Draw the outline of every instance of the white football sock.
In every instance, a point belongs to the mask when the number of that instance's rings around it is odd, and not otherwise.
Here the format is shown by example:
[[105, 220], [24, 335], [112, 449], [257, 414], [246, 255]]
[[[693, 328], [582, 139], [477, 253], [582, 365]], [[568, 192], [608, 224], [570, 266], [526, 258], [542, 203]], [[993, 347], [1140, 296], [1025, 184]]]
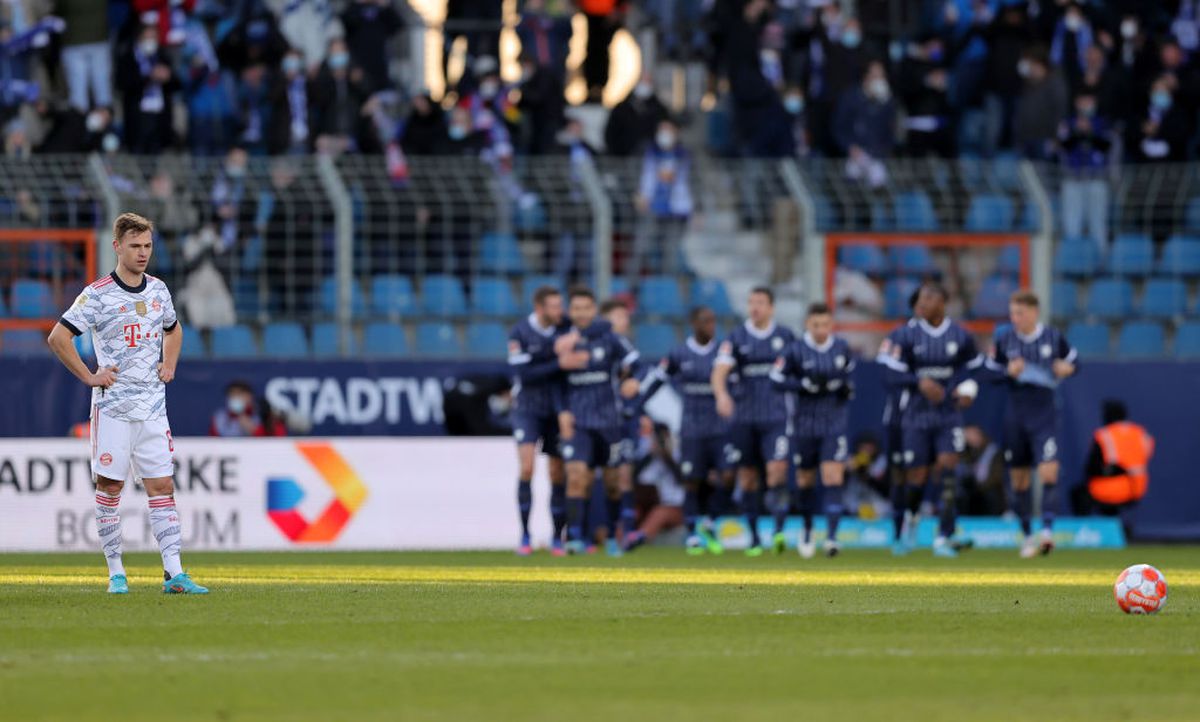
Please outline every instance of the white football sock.
[[98, 534], [106, 560], [110, 577], [125, 574], [122, 557], [122, 548], [123, 544], [119, 506], [120, 500], [120, 495], [112, 496], [105, 492], [98, 489], [96, 493], [95, 519]]
[[148, 499], [151, 528], [160, 548], [164, 569], [172, 578], [183, 572], [180, 559], [181, 545], [181, 528], [173, 496], [153, 496]]

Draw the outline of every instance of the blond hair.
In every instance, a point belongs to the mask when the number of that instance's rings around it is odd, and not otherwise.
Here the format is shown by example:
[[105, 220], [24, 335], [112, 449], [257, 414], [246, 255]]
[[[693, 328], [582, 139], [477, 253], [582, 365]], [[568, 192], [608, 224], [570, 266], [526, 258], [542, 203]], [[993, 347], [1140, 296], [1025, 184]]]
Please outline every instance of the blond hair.
[[153, 232], [153, 223], [143, 216], [130, 212], [126, 212], [118, 216], [115, 220], [113, 226], [113, 236], [115, 241], [120, 242], [127, 234], [140, 234], [148, 231]]

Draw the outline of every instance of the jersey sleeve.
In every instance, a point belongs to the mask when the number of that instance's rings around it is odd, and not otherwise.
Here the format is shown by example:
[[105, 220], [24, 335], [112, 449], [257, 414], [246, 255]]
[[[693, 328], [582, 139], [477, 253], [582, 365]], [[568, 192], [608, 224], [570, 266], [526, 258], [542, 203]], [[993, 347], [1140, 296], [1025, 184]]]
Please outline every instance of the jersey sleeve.
[[628, 372], [635, 373], [639, 370], [640, 354], [630, 341], [614, 333], [612, 336], [613, 341], [611, 345], [613, 349], [615, 357], [620, 359], [620, 365], [622, 370]]
[[813, 394], [819, 391], [814, 382], [803, 375], [801, 371], [802, 365], [795, 357], [793, 346], [789, 345], [775, 361], [769, 374], [769, 379], [771, 383], [777, 390], [786, 392], [790, 391]]
[[543, 380], [556, 374], [560, 368], [556, 357], [540, 363], [535, 363], [531, 355], [526, 348], [518, 330], [515, 326], [510, 333], [508, 345], [508, 364], [520, 381], [528, 383]]
[[1058, 341], [1056, 351], [1056, 357], [1069, 363], [1076, 364], [1078, 357], [1078, 351], [1072, 346], [1064, 335], [1060, 333], [1058, 336]]
[[973, 372], [984, 366], [985, 357], [979, 351], [978, 346], [973, 335], [969, 333], [964, 333], [963, 342], [959, 350], [957, 361], [968, 373]]
[[722, 341], [719, 347], [715, 364], [732, 367], [736, 367], [739, 361], [737, 357], [737, 344], [734, 336], [732, 333]]
[[94, 292], [88, 293], [93, 290], [89, 287], [82, 292], [71, 306], [61, 317], [59, 323], [69, 330], [73, 335], [78, 336], [95, 327], [100, 312], [100, 303]]
[[876, 361], [885, 367], [885, 382], [889, 387], [908, 388], [915, 387], [919, 384], [917, 377], [910, 367], [909, 347], [902, 329], [898, 329], [888, 336], [881, 345]]
[[168, 332], [173, 331], [178, 324], [178, 318], [171, 294], [168, 291], [165, 295], [165, 300], [163, 310], [163, 331]]

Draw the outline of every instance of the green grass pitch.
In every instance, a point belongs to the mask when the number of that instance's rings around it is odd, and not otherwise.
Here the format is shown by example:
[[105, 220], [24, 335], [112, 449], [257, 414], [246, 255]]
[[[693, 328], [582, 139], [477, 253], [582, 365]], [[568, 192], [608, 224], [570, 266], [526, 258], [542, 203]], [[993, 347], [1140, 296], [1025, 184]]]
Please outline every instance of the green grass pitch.
[[[192, 575], [214, 592], [207, 597], [163, 597], [157, 557], [137, 554], [128, 559], [132, 594], [123, 598], [107, 597], [101, 556], [0, 555], [0, 716], [1, 720], [656, 720], [1089, 720], [1198, 720], [1200, 711], [1200, 550], [1186, 547], [1137, 547], [1118, 552], [1060, 552], [1046, 559], [1018, 560], [1014, 552], [974, 551], [957, 560], [934, 560], [926, 551], [897, 561], [884, 553], [851, 551], [836, 559], [687, 557], [680, 550], [655, 548], [614, 560], [600, 556], [566, 559], [493, 553], [421, 553], [184, 554]], [[1153, 617], [1126, 617], [1114, 604], [1110, 586], [1122, 567], [1139, 562], [1155, 564], [1167, 575], [1171, 592], [1165, 611]]]

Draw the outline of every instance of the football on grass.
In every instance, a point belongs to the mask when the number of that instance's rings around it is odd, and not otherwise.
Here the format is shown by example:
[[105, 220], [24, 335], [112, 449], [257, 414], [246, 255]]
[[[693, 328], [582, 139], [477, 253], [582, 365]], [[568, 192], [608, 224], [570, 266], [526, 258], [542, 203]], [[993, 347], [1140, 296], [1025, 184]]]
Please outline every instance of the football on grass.
[[1168, 591], [1165, 576], [1157, 569], [1147, 564], [1138, 564], [1129, 567], [1120, 573], [1114, 586], [1114, 597], [1121, 610], [1130, 614], [1146, 614], [1158, 612], [1166, 604]]

